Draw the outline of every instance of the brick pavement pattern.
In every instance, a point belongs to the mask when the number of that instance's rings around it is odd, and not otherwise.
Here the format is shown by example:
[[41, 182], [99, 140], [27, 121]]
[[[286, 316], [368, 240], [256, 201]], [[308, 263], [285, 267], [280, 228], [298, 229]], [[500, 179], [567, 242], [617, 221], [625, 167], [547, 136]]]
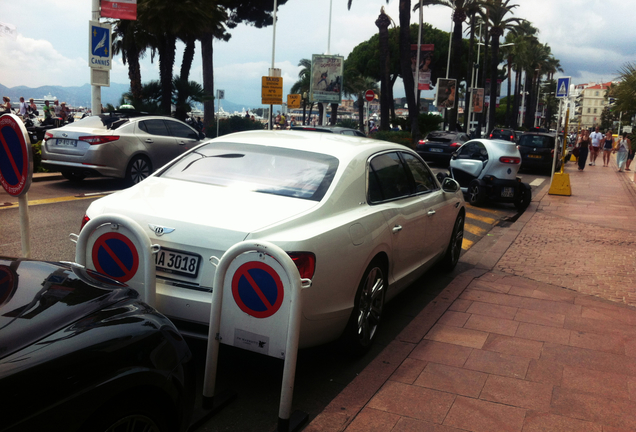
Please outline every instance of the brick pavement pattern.
[[476, 267], [459, 275], [435, 300], [426, 307], [378, 357], [320, 414], [306, 427], [305, 431], [445, 432], [462, 431], [561, 431], [636, 432], [636, 307], [636, 287], [634, 276], [636, 265], [636, 226], [631, 221], [636, 215], [636, 189], [628, 173], [617, 173], [615, 163], [610, 167], [594, 166], [578, 172], [573, 164], [567, 164], [573, 196], [567, 197], [546, 195], [548, 185], [535, 197], [529, 210], [512, 227], [493, 230], [487, 252], [477, 245], [462, 258]]

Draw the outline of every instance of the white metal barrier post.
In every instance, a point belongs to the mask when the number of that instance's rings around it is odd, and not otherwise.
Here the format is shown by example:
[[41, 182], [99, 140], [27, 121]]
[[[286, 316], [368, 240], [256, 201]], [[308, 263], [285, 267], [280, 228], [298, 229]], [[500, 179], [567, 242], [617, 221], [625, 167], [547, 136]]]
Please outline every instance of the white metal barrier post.
[[[126, 216], [114, 214], [104, 214], [91, 219], [84, 227], [80, 234], [71, 234], [71, 239], [76, 242], [76, 251], [75, 260], [77, 264], [106, 275], [114, 279], [127, 284], [139, 292], [143, 301], [155, 308], [156, 303], [156, 268], [153, 255], [160, 251], [160, 246], [151, 244], [149, 237], [136, 222]], [[139, 272], [140, 264], [144, 268]]]
[[[308, 419], [307, 413], [291, 412], [302, 309], [301, 289], [311, 287], [311, 280], [300, 278], [297, 267], [287, 253], [270, 242], [244, 241], [228, 249], [221, 258], [211, 257], [210, 261], [217, 266], [214, 278], [203, 394], [204, 401], [209, 407], [214, 404], [215, 389], [219, 347], [221, 342], [241, 348], [271, 356], [285, 359], [277, 431], [294, 431]], [[262, 309], [254, 305], [265, 305]], [[248, 296], [247, 292], [258, 295]]]

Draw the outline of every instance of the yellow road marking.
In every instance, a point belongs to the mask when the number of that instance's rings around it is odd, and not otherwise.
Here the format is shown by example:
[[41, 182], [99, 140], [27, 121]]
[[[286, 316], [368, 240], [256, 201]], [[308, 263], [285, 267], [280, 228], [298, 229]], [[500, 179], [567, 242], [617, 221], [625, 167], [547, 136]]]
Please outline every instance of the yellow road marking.
[[483, 207], [479, 207], [471, 206], [471, 205], [467, 203], [466, 206], [468, 208], [477, 210], [481, 212], [483, 212], [495, 214], [499, 215], [500, 214], [505, 214], [505, 212], [500, 210], [489, 208]]
[[[98, 198], [106, 195], [92, 195], [94, 196], [74, 197], [76, 196], [61, 197], [45, 199], [37, 200], [32, 200], [28, 201], [28, 205], [31, 206], [60, 202], [81, 200]], [[20, 205], [16, 202], [17, 203], [11, 203], [11, 205], [5, 206], [0, 206], [0, 210], [16, 208]]]
[[477, 215], [473, 213], [467, 212], [466, 215], [467, 218], [477, 220], [491, 225], [498, 221], [495, 219], [483, 216]]
[[471, 248], [473, 245], [475, 243], [465, 238], [463, 238], [462, 247], [462, 249], [467, 250]]
[[473, 225], [469, 224], [465, 224], [464, 229], [466, 231], [472, 234], [477, 236], [481, 236], [485, 234], [486, 233], [486, 229]]

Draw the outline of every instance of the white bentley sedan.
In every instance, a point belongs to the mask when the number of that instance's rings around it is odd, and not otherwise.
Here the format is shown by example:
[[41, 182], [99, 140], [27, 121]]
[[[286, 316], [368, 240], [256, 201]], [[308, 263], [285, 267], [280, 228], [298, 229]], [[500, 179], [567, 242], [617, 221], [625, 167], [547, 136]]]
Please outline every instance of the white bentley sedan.
[[312, 279], [312, 287], [303, 290], [303, 313], [300, 338], [301, 347], [319, 345], [342, 337], [354, 352], [365, 352], [374, 341], [385, 303], [437, 263], [452, 271], [461, 253], [465, 212], [463, 197], [458, 184], [448, 177], [441, 185], [417, 153], [401, 145], [370, 139], [324, 133], [288, 131], [252, 131], [226, 135], [204, 143], [174, 160], [137, 185], [96, 201], [88, 208], [85, 221], [105, 213], [123, 214], [135, 220], [162, 249], [157, 256], [157, 308], [173, 321], [184, 335], [206, 337], [215, 267], [208, 261], [211, 256], [221, 257], [228, 248], [242, 240], [267, 240], [287, 251], [297, 265], [302, 278]]

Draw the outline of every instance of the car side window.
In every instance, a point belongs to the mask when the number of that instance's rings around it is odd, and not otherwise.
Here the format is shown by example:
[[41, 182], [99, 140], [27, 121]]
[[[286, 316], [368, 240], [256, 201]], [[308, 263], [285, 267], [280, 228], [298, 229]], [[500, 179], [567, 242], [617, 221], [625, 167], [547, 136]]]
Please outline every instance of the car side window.
[[402, 156], [411, 174], [415, 184], [415, 193], [418, 193], [430, 191], [437, 189], [437, 185], [429, 168], [420, 160], [411, 154], [403, 152]]
[[163, 120], [159, 119], [152, 119], [148, 120], [140, 121], [140, 129], [152, 135], [168, 136], [170, 135], [167, 129]]
[[169, 131], [171, 135], [180, 138], [184, 138], [198, 140], [198, 133], [188, 126], [179, 122], [175, 121], [167, 121]]
[[461, 148], [458, 155], [458, 159], [467, 159], [484, 161], [488, 160], [488, 153], [486, 148], [481, 142], [476, 141], [468, 143]]
[[394, 199], [410, 195], [411, 191], [410, 182], [405, 167], [397, 152], [382, 154], [373, 158], [370, 163], [369, 176], [369, 200], [372, 202], [377, 202]]

